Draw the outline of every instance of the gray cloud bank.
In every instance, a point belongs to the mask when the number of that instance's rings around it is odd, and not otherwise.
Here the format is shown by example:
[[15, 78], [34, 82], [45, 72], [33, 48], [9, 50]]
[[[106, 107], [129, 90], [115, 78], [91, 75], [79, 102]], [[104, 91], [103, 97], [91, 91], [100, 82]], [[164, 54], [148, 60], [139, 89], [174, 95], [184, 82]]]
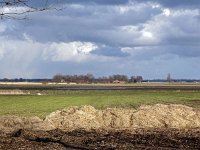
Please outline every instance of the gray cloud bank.
[[200, 13], [199, 7], [200, 1], [196, 0], [192, 1], [183, 0], [169, 1], [165, 0], [133, 1], [117, 1], [91, 0], [87, 1], [75, 0], [73, 1], [67, 0], [62, 2], [63, 11], [48, 11], [40, 13], [29, 14], [30, 20], [19, 21], [15, 20], [3, 20], [0, 24], [0, 62], [1, 72], [0, 77], [50, 77], [57, 73], [85, 73], [89, 72], [98, 75], [104, 75], [116, 73], [135, 74], [140, 74], [147, 78], [165, 78], [166, 74], [170, 73], [178, 78], [199, 78], [200, 72], [195, 70], [200, 69], [198, 65], [200, 54]]

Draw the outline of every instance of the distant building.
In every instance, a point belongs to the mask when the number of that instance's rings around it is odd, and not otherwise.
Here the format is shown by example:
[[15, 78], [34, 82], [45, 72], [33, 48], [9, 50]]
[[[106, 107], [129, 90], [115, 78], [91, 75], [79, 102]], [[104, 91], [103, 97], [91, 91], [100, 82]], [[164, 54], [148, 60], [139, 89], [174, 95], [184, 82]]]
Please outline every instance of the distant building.
[[113, 83], [118, 84], [116, 83], [121, 84], [127, 83], [125, 81], [115, 80], [114, 79]]

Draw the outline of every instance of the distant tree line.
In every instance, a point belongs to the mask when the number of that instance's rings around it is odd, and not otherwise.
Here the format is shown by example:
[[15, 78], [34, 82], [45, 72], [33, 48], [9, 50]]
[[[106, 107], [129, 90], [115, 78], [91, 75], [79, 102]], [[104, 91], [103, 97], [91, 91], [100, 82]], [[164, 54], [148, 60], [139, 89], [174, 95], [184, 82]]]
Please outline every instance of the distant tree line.
[[89, 73], [85, 75], [66, 75], [58, 74], [54, 76], [52, 80], [53, 82], [62, 83], [129, 83], [130, 82], [135, 83], [144, 81], [142, 76], [131, 76], [130, 78], [126, 75], [115, 74], [115, 75], [108, 76], [96, 77], [92, 74], [89, 74]]
[[[148, 82], [185, 82], [189, 83], [196, 82], [200, 82], [200, 79], [171, 79], [171, 77], [166, 79], [153, 79], [149, 80], [147, 79], [145, 80], [141, 77], [143, 76], [132, 76], [129, 78], [125, 75], [120, 75], [104, 76], [96, 78], [93, 76], [86, 74], [88, 75], [63, 75], [60, 74], [56, 75], [52, 78], [40, 78], [42, 79], [36, 78], [29, 79], [21, 78], [17, 78], [13, 79], [5, 78], [0, 79], [0, 82], [40, 82], [45, 84], [51, 82], [55, 82], [60, 83], [58, 82], [71, 83], [69, 82], [74, 83], [127, 83]], [[68, 80], [65, 80], [64, 76], [71, 76], [71, 79], [67, 81]], [[83, 77], [83, 76], [87, 76], [88, 77]], [[81, 81], [80, 79], [81, 76]], [[124, 77], [121, 77], [122, 76]]]

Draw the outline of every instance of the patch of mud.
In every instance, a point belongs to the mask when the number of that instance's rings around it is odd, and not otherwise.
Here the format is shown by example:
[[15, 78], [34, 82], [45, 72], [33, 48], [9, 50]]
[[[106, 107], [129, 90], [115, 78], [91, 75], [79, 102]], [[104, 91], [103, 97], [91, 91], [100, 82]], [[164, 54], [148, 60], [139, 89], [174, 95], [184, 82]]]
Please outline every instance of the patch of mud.
[[19, 130], [10, 134], [6, 134], [0, 133], [0, 149], [4, 150], [13, 149], [46, 150], [50, 149], [59, 150], [111, 150], [133, 149], [135, 150], [146, 149], [170, 150], [181, 149], [200, 149], [200, 130], [148, 130], [140, 129], [133, 131], [124, 130], [124, 131], [91, 130], [90, 131], [80, 130], [69, 131], [65, 132], [61, 130], [57, 129], [58, 130], [44, 131], [37, 131], [23, 130]]

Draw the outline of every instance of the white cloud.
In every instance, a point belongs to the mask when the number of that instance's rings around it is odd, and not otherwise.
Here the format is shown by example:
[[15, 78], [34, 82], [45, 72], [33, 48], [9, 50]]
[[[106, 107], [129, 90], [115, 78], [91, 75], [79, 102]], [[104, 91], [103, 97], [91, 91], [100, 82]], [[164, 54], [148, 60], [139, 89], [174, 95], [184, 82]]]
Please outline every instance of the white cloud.
[[32, 38], [31, 37], [31, 36], [26, 33], [23, 33], [23, 36], [25, 40], [29, 42], [33, 42]]
[[[28, 67], [28, 66], [32, 61], [40, 59], [42, 60], [51, 61], [65, 61], [78, 62], [82, 62], [87, 61], [93, 59], [94, 56], [90, 53], [99, 47], [95, 44], [88, 42], [79, 42], [81, 41], [68, 42], [64, 43], [64, 42], [59, 43], [53, 42], [55, 43], [42, 43], [33, 41], [30, 36], [24, 33], [23, 36], [24, 36], [24, 40], [8, 40], [2, 39], [3, 41], [0, 45], [0, 59], [11, 59], [10, 64], [14, 65], [23, 63], [23, 67], [24, 66]], [[41, 55], [42, 52], [42, 57]]]
[[156, 9], [160, 9], [161, 6], [157, 3], [151, 2], [139, 2], [141, 3], [134, 1], [129, 1], [129, 3], [125, 5], [113, 6], [119, 11], [117, 12], [123, 13], [121, 14], [127, 13], [131, 11], [138, 12], [143, 12], [145, 8], [146, 9], [150, 9], [148, 8]]
[[152, 33], [147, 31], [143, 31], [143, 36], [148, 39], [152, 39], [153, 38], [153, 34]]
[[170, 16], [171, 12], [170, 9], [166, 8], [167, 9], [163, 9], [163, 14], [166, 16]]
[[62, 43], [53, 43], [49, 45], [48, 46], [44, 51], [43, 53], [43, 57], [46, 59], [49, 59], [53, 61], [68, 61], [77, 62], [88, 61], [86, 60], [90, 57], [90, 53], [96, 49], [98, 48], [98, 46], [94, 44], [89, 42], [85, 42], [75, 41], [76, 42]]
[[21, 6], [7, 6], [9, 7], [4, 7], [2, 8], [1, 6], [0, 11], [2, 13], [15, 15], [17, 13], [22, 13], [26, 11], [31, 11], [32, 9], [28, 7], [23, 6], [25, 7]]
[[156, 44], [160, 41], [159, 40], [155, 34], [154, 29], [153, 30], [148, 27], [150, 25], [146, 24], [142, 27], [138, 26], [130, 26], [132, 25], [126, 26], [121, 26], [118, 30], [119, 34], [121, 34], [121, 37], [124, 36], [125, 42], [129, 41], [129, 44], [132, 45], [149, 45]]
[[1, 37], [0, 38], [1, 42], [0, 47], [0, 60], [1, 76], [8, 77], [8, 78], [16, 76], [18, 76], [25, 77], [23, 76], [29, 77], [33, 76], [34, 72], [35, 72], [35, 68], [31, 67], [32, 65], [37, 63], [40, 59], [40, 54], [42, 49], [44, 49], [44, 45], [40, 43], [28, 41], [26, 40], [13, 40]]
[[140, 3], [131, 2], [127, 5], [123, 5], [115, 6], [113, 7], [116, 8], [117, 12], [121, 13], [119, 14], [124, 14], [129, 12], [132, 11], [140, 11], [146, 7], [150, 6], [149, 5], [149, 4], [144, 3], [138, 4]]
[[196, 16], [200, 15], [199, 9], [191, 9], [193, 10], [189, 9], [176, 9], [178, 10], [173, 10], [173, 16], [179, 17], [184, 16]]
[[[62, 43], [62, 42], [58, 43], [54, 42], [55, 43], [45, 43], [33, 41], [29, 35], [23, 34], [25, 39], [20, 40], [16, 40], [7, 39], [4, 37], [0, 37], [1, 42], [0, 45], [0, 59], [1, 77], [5, 77], [10, 78], [16, 77], [31, 78], [39, 74], [45, 74], [45, 70], [48, 71], [52, 69], [51, 66], [47, 66], [47, 68], [43, 68], [41, 73], [39, 71], [43, 65], [48, 64], [53, 64], [56, 62], [60, 64], [69, 63], [75, 65], [88, 63], [95, 62], [114, 62], [115, 58], [103, 56], [99, 56], [91, 53], [99, 47], [95, 44], [90, 42], [82, 42], [78, 41]], [[55, 74], [57, 73], [59, 72], [55, 72]]]

